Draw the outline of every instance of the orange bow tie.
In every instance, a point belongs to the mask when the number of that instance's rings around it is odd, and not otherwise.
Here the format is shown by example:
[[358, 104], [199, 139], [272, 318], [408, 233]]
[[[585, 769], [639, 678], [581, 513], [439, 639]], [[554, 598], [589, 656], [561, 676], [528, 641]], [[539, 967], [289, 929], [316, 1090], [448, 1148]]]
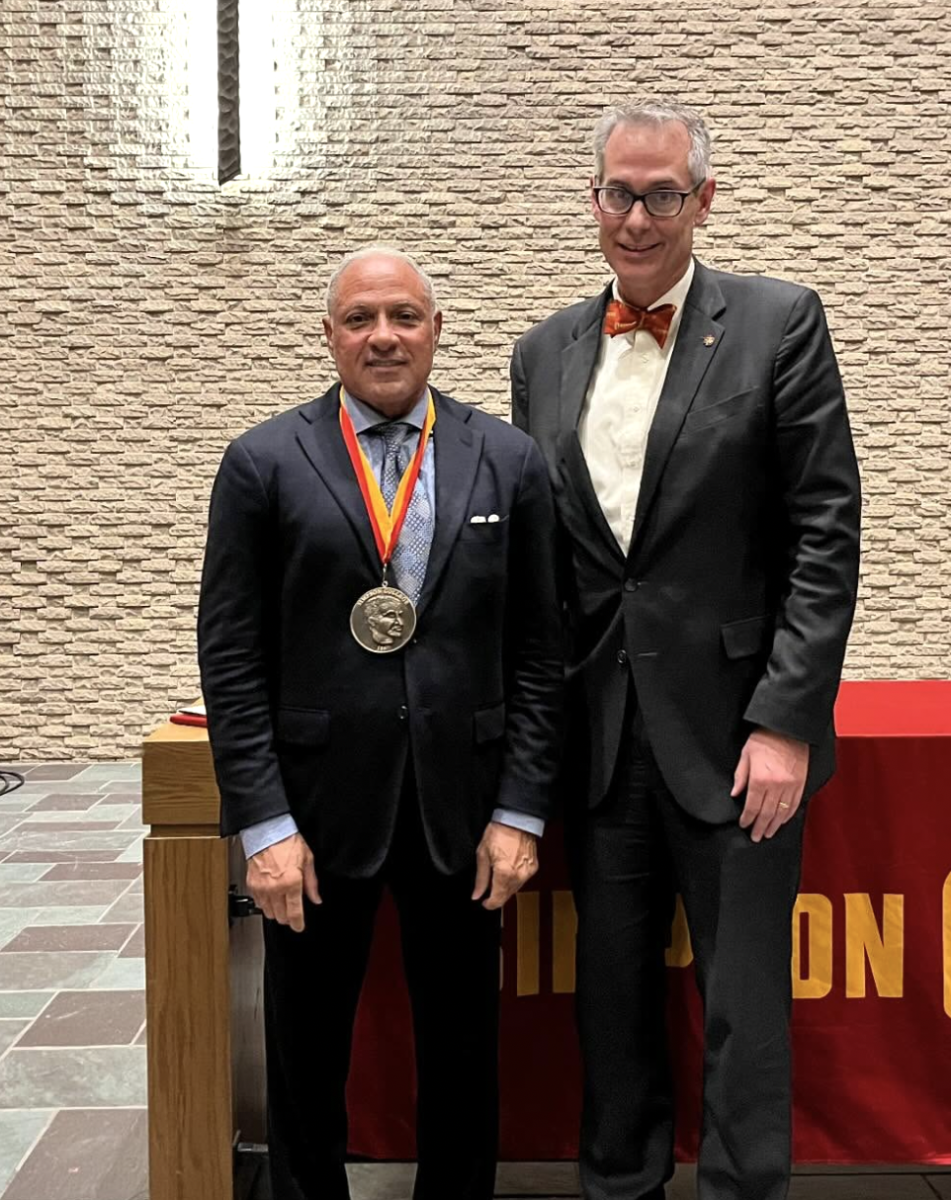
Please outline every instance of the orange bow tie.
[[613, 300], [608, 304], [603, 327], [603, 333], [613, 337], [617, 335], [643, 329], [653, 335], [661, 349], [664, 347], [673, 317], [676, 311], [676, 305], [666, 304], [651, 310], [627, 305], [622, 301]]

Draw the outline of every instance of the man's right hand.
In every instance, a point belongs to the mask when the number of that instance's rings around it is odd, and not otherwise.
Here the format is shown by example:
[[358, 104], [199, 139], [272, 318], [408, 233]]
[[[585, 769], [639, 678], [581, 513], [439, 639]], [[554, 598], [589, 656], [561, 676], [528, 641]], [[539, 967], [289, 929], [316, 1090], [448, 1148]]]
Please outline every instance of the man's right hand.
[[295, 834], [264, 849], [251, 857], [247, 863], [247, 886], [256, 904], [262, 911], [265, 917], [290, 926], [296, 933], [304, 930], [303, 893], [315, 904], [322, 904], [312, 854], [300, 833]]

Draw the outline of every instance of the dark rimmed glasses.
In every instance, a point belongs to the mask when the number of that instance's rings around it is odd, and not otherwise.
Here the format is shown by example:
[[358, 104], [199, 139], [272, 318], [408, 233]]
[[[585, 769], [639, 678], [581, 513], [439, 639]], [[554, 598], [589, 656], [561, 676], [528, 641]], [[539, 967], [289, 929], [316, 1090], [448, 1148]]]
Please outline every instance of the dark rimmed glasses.
[[654, 190], [644, 194], [637, 194], [624, 187], [617, 185], [600, 186], [591, 188], [595, 201], [601, 211], [611, 215], [623, 215], [629, 212], [637, 201], [642, 201], [648, 214], [654, 217], [664, 218], [677, 217], [682, 211], [687, 197], [698, 191], [706, 181], [702, 180], [688, 191], [679, 191], [667, 189]]

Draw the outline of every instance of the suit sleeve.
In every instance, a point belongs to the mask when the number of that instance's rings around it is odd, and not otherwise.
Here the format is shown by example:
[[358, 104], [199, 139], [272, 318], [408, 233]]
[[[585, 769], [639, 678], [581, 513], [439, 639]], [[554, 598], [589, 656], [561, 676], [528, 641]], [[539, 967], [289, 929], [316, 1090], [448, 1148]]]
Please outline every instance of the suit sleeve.
[[546, 469], [537, 444], [529, 442], [523, 462], [516, 504], [511, 515], [512, 525], [509, 552], [509, 587], [506, 616], [507, 712], [505, 758], [496, 807], [545, 819], [549, 815], [560, 762], [563, 710], [563, 662], [561, 623], [556, 591], [554, 551], [555, 542], [554, 509]]
[[819, 742], [830, 725], [856, 599], [860, 535], [860, 482], [840, 376], [821, 303], [815, 292], [805, 291], [792, 306], [774, 367], [775, 460], [785, 528], [785, 543], [776, 548], [786, 559], [786, 589], [780, 600], [771, 656], [744, 716], [748, 721], [807, 742]]
[[510, 375], [512, 403], [511, 408], [511, 417], [513, 425], [529, 433], [528, 395], [522, 358], [521, 343], [516, 343], [510, 363]]
[[269, 673], [274, 656], [269, 645], [278, 628], [274, 590], [279, 574], [273, 561], [274, 541], [267, 493], [250, 454], [238, 441], [227, 449], [213, 487], [198, 613], [198, 654], [213, 757], [221, 799], [221, 829], [225, 836], [289, 811], [275, 751], [269, 697]]

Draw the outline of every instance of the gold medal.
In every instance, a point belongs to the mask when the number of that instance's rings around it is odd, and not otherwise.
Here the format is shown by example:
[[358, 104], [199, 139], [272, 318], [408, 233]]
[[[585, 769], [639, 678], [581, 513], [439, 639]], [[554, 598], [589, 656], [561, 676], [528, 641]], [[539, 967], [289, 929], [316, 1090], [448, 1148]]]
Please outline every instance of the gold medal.
[[350, 625], [353, 636], [360, 646], [372, 653], [379, 654], [392, 653], [400, 650], [412, 639], [416, 626], [416, 611], [411, 599], [398, 589], [384, 584], [365, 593], [358, 599], [351, 612]]
[[344, 392], [341, 386], [339, 417], [343, 438], [360, 487], [383, 568], [383, 584], [361, 595], [351, 611], [350, 623], [352, 634], [360, 646], [373, 654], [390, 653], [403, 649], [413, 636], [417, 621], [415, 605], [404, 592], [387, 584], [387, 570], [399, 537], [419, 475], [426, 446], [436, 418], [435, 404], [430, 392], [427, 415], [413, 458], [400, 480], [392, 510], [388, 508], [368, 460], [359, 443], [344, 402]]

